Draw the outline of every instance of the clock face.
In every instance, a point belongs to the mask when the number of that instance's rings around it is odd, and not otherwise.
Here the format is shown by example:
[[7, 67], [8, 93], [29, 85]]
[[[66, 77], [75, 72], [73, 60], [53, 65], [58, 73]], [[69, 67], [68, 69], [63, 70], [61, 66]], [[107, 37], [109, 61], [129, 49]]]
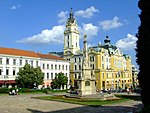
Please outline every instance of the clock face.
[[72, 53], [68, 51], [67, 54], [70, 55]]
[[66, 52], [67, 55], [71, 55], [72, 53], [69, 51]]

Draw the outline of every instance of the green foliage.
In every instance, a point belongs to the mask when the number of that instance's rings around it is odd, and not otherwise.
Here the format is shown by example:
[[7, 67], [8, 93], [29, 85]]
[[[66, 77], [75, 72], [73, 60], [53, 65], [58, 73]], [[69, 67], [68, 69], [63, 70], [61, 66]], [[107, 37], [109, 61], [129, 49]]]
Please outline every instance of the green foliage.
[[39, 85], [43, 84], [44, 75], [41, 70], [40, 67], [34, 68], [35, 67], [28, 65], [30, 64], [25, 64], [25, 66], [19, 69], [18, 75], [20, 75], [16, 78], [16, 82], [19, 87], [24, 88], [33, 88], [38, 86]]
[[19, 93], [47, 93], [48, 90], [46, 89], [34, 89], [24, 88], [20, 88], [19, 91]]
[[0, 88], [0, 93], [9, 93], [9, 89], [5, 87], [1, 87], [3, 88]]
[[141, 14], [140, 12], [139, 16], [141, 23], [141, 25], [139, 26], [137, 35], [136, 35], [138, 39], [137, 42], [136, 54], [137, 60], [137, 64], [138, 62], [140, 73], [139, 71], [138, 77], [139, 83], [142, 90], [141, 92], [142, 102], [145, 105], [143, 106], [147, 106], [150, 105], [150, 97], [149, 99], [150, 91], [149, 92], [150, 88], [149, 82], [150, 80], [149, 72], [150, 58], [150, 54], [147, 53], [150, 51], [150, 31], [149, 33], [150, 29], [150, 0], [139, 0], [138, 5], [138, 6], [141, 11]]
[[55, 77], [55, 79], [53, 79], [52, 84], [52, 89], [60, 89], [61, 85], [64, 89], [64, 85], [67, 85], [68, 78], [66, 78], [68, 77], [63, 74], [65, 73], [58, 73]]

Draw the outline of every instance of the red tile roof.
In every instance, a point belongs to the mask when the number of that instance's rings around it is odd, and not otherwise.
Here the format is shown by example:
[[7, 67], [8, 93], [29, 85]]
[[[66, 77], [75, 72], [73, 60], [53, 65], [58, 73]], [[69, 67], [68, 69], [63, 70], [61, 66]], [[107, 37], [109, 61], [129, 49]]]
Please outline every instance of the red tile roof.
[[48, 54], [35, 53], [34, 51], [30, 51], [17, 49], [11, 48], [6, 48], [0, 47], [0, 54], [14, 55], [19, 56], [33, 57], [40, 58], [50, 59], [59, 60], [66, 60], [62, 58], [60, 58], [60, 57]]
[[49, 54], [45, 54], [37, 53], [37, 54], [40, 58], [51, 59], [60, 60], [64, 60], [66, 59], [60, 58], [60, 57]]
[[6, 48], [0, 47], [0, 54], [14, 55], [18, 56], [22, 56], [33, 57], [37, 57], [38, 59], [38, 56], [35, 52], [31, 51], [23, 50], [11, 48]]

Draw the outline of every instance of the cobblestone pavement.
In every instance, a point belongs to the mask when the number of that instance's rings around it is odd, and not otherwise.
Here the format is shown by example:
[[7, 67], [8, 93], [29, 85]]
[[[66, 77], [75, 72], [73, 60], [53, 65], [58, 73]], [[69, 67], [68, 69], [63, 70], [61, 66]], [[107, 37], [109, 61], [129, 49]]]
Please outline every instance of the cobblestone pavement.
[[66, 103], [59, 102], [53, 101], [42, 100], [36, 99], [31, 98], [31, 97], [45, 95], [43, 94], [30, 94], [26, 95], [22, 94], [23, 95], [17, 95], [13, 96], [5, 95], [0, 96], [0, 113], [133, 113], [131, 112], [135, 109], [136, 111], [140, 109], [143, 106], [141, 102], [139, 101], [130, 101], [123, 103], [108, 105], [107, 105], [100, 107], [92, 107], [81, 105]]

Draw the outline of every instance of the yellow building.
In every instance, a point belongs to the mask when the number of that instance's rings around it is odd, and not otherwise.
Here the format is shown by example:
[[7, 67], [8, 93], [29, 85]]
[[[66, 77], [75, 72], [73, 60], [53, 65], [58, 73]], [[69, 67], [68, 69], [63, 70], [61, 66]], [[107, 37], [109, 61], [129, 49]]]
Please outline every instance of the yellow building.
[[[132, 72], [131, 61], [131, 57], [128, 55], [123, 54], [117, 47], [111, 44], [109, 39], [107, 35], [105, 41], [104, 39], [104, 44], [97, 44], [99, 45], [93, 47], [89, 47], [88, 50], [89, 62], [92, 69], [95, 74], [96, 82], [96, 88], [100, 90], [105, 89], [123, 89], [128, 88], [132, 86]], [[66, 29], [64, 32], [64, 50], [63, 54], [64, 58], [68, 60], [70, 63], [70, 84], [73, 86], [78, 87], [78, 82], [77, 84], [78, 79], [82, 77], [82, 68], [83, 56], [83, 52], [84, 51], [80, 50], [79, 43], [79, 35], [78, 26], [76, 21], [73, 15], [72, 9], [71, 9], [69, 17], [66, 23]]]
[[128, 55], [123, 54], [117, 47], [111, 44], [109, 39], [107, 35], [103, 45], [99, 44], [97, 45], [99, 46], [90, 47], [89, 50], [89, 54], [90, 58], [91, 66], [93, 69], [95, 73], [96, 79], [96, 85], [97, 89], [101, 90], [103, 89], [108, 90], [113, 89], [111, 90], [117, 89], [117, 90], [121, 89], [130, 88], [132, 85], [132, 72], [131, 61], [131, 57]]

